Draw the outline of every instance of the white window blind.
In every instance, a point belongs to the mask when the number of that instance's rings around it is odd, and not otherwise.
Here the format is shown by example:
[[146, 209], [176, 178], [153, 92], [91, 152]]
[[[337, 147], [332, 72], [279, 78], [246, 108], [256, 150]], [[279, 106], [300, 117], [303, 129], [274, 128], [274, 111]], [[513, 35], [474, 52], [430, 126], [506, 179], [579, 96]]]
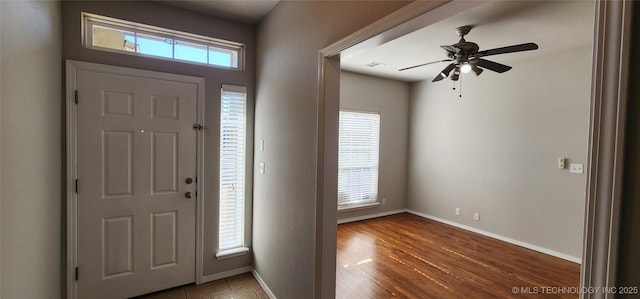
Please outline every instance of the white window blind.
[[244, 243], [245, 201], [245, 178], [246, 136], [246, 88], [235, 86], [223, 85], [221, 93], [220, 149], [220, 191], [219, 224], [219, 251], [243, 247]]
[[379, 145], [380, 125], [380, 115], [376, 113], [345, 111], [340, 111], [339, 120], [339, 146], [338, 169], [339, 173], [338, 180], [338, 207], [354, 205], [374, 202], [377, 200], [378, 182]]

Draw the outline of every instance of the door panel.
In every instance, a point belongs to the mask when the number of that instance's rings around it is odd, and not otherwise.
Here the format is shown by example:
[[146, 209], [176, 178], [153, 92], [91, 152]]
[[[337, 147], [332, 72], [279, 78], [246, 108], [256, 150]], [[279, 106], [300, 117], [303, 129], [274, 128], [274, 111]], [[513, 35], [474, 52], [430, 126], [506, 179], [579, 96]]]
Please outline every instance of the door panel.
[[102, 147], [101, 151], [103, 154], [101, 167], [102, 171], [101, 175], [104, 180], [102, 184], [103, 190], [103, 199], [110, 197], [127, 196], [132, 196], [133, 174], [132, 164], [133, 160], [133, 137], [134, 133], [131, 131], [126, 132], [118, 131], [102, 131]]
[[160, 212], [152, 214], [152, 259], [152, 269], [163, 267], [172, 266], [177, 263], [177, 231], [177, 211], [171, 211], [167, 212]]
[[129, 216], [108, 218], [103, 219], [102, 224], [103, 246], [102, 252], [103, 270], [103, 278], [109, 278], [133, 273], [133, 215], [127, 215]]
[[152, 191], [154, 194], [165, 193], [176, 193], [178, 182], [177, 164], [178, 152], [177, 153], [178, 146], [177, 142], [178, 138], [178, 134], [174, 132], [154, 132], [152, 135], [152, 147], [151, 152], [152, 168], [151, 172], [152, 176]]
[[196, 133], [192, 127], [197, 121], [197, 84], [147, 78], [132, 75], [79, 69], [76, 78], [79, 97], [77, 116], [77, 158], [79, 186], [77, 200], [77, 262], [79, 269], [78, 298], [126, 298], [188, 283], [195, 282], [195, 237], [196, 197], [186, 198], [184, 193], [197, 191], [195, 184], [187, 184], [184, 179], [196, 177]]

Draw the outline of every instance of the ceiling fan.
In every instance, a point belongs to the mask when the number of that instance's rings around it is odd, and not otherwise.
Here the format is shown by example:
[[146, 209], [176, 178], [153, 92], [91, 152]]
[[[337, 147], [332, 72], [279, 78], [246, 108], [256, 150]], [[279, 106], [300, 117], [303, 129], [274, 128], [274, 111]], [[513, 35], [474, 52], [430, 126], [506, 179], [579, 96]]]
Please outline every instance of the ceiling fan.
[[481, 58], [488, 56], [509, 53], [533, 50], [538, 49], [538, 45], [532, 42], [487, 50], [479, 51], [479, 47], [476, 43], [465, 41], [464, 36], [468, 34], [472, 28], [471, 26], [463, 26], [456, 29], [456, 32], [461, 38], [458, 43], [451, 45], [444, 45], [440, 46], [447, 52], [448, 59], [435, 61], [404, 68], [398, 71], [402, 71], [441, 62], [450, 62], [431, 82], [439, 81], [450, 76], [451, 80], [458, 81], [460, 73], [466, 73], [473, 71], [476, 75], [480, 75], [484, 68], [500, 73], [504, 73], [513, 67]]

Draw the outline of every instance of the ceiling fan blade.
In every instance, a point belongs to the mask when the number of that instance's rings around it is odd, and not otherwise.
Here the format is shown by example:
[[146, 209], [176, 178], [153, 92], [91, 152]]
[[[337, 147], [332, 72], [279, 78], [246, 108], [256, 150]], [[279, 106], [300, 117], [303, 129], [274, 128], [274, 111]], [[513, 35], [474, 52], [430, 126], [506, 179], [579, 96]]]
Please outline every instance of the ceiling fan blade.
[[459, 53], [461, 50], [461, 49], [452, 45], [441, 45], [440, 47], [444, 49], [445, 50], [450, 53], [455, 54]]
[[533, 50], [538, 49], [538, 45], [534, 43], [530, 42], [531, 43], [527, 43], [510, 46], [498, 48], [487, 50], [476, 52], [482, 56], [487, 56], [501, 54], [517, 52]]
[[503, 73], [511, 69], [512, 67], [502, 64], [487, 60], [483, 59], [478, 59], [476, 65], [499, 73]]
[[432, 81], [433, 82], [435, 82], [443, 80], [443, 79], [447, 77], [445, 76], [443, 76], [442, 73], [438, 74]]
[[415, 68], [432, 64], [436, 63], [452, 61], [451, 59], [446, 59], [448, 60], [443, 60], [435, 61], [427, 63], [417, 65], [400, 69], [398, 70], [400, 71], [404, 71], [406, 70]]
[[455, 63], [451, 63], [440, 72], [432, 81], [432, 82], [436, 82], [441, 80], [449, 76], [449, 74], [455, 67]]

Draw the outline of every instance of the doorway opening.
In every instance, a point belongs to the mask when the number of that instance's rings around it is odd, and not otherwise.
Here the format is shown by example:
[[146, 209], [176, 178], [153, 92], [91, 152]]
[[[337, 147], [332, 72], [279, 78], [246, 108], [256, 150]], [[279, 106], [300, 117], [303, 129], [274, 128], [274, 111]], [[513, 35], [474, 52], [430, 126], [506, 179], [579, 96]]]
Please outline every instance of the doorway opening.
[[[582, 249], [582, 265], [581, 286], [613, 286], [612, 270], [615, 266], [616, 243], [611, 241], [617, 234], [617, 230], [612, 230], [617, 222], [619, 192], [601, 192], [597, 190], [619, 190], [619, 186], [614, 179], [620, 175], [615, 166], [622, 162], [616, 146], [621, 144], [623, 133], [609, 128], [619, 128], [624, 109], [625, 93], [613, 91], [625, 90], [625, 68], [627, 45], [623, 34], [629, 26], [628, 9], [621, 3], [596, 2], [595, 15], [596, 33], [593, 45], [594, 49], [590, 111], [588, 151], [588, 157], [585, 162], [587, 174], [584, 238]], [[318, 211], [321, 221], [318, 225], [320, 244], [317, 257], [319, 293], [335, 290], [335, 279], [331, 279], [335, 258], [336, 189], [337, 157], [332, 149], [337, 147], [337, 113], [339, 109], [340, 59], [350, 51], [359, 51], [373, 44], [377, 45], [441, 20], [445, 14], [453, 15], [472, 7], [464, 7], [465, 3], [452, 2], [438, 7], [441, 3], [414, 3], [383, 19], [322, 50], [320, 66], [321, 71], [319, 103], [319, 168]], [[623, 49], [622, 53], [607, 53], [605, 48], [606, 43]], [[601, 38], [606, 31], [615, 38], [608, 40]], [[602, 138], [603, 130], [615, 137], [610, 139]], [[615, 82], [603, 81], [603, 77], [616, 78]], [[605, 74], [616, 74], [609, 77]]]

